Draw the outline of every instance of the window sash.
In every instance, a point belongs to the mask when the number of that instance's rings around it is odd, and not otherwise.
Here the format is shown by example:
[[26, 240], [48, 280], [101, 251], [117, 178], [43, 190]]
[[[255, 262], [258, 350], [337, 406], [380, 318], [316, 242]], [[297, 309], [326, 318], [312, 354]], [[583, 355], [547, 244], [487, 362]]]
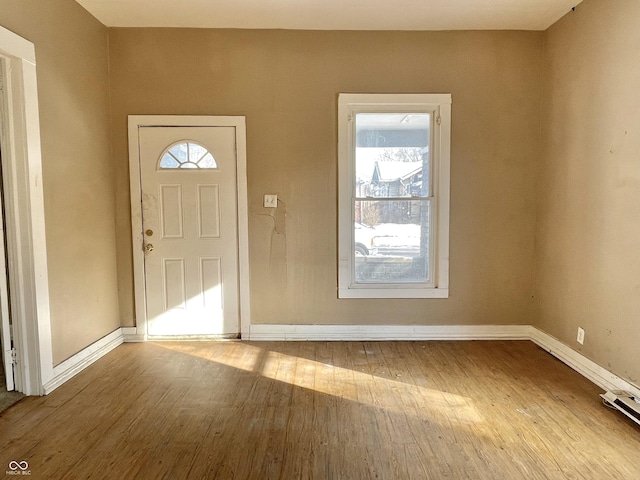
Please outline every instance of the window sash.
[[[448, 298], [448, 257], [450, 114], [451, 97], [447, 94], [428, 95], [340, 94], [339, 101], [339, 240], [338, 276], [339, 298]], [[429, 196], [414, 195], [403, 197], [356, 196], [356, 176], [355, 167], [356, 141], [355, 120], [357, 113], [425, 113], [430, 114], [429, 175]], [[358, 201], [365, 202], [420, 201], [429, 203], [429, 215], [428, 276], [426, 282], [357, 282], [355, 267], [355, 230], [354, 226], [356, 205]]]
[[[375, 202], [393, 204], [397, 202], [419, 202], [426, 205], [428, 216], [426, 245], [422, 246], [422, 229], [426, 227], [420, 223], [420, 242], [417, 246], [420, 252], [419, 259], [421, 256], [423, 247], [427, 252], [425, 259], [427, 272], [425, 280], [420, 279], [397, 281], [379, 281], [358, 279], [357, 270], [357, 260], [354, 255], [354, 260], [351, 264], [351, 288], [434, 288], [435, 259], [434, 230], [435, 226], [434, 215], [436, 201], [434, 197], [420, 197], [368, 198], [355, 198], [352, 202], [352, 216], [353, 220], [351, 249], [355, 252], [355, 246], [357, 242], [355, 230], [357, 202]], [[382, 263], [386, 260], [380, 250], [385, 247], [379, 243], [375, 246], [380, 254], [370, 258], [367, 262]], [[393, 246], [388, 246], [389, 254], [389, 262], [392, 262], [391, 258], [398, 257], [410, 258], [405, 255], [393, 253]]]

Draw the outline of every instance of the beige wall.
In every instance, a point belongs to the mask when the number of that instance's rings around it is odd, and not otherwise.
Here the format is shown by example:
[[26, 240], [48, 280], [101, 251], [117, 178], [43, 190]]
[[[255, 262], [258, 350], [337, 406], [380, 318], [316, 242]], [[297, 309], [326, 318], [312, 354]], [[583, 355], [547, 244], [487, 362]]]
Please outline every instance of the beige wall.
[[58, 363], [119, 327], [114, 228], [113, 168], [110, 156], [109, 94], [108, 85], [108, 30], [72, 0], [2, 0], [0, 4], [0, 24], [34, 43], [36, 50], [41, 131], [44, 191], [54, 363]]
[[[545, 36], [545, 80], [543, 109], [545, 154], [538, 170], [537, 237], [535, 315], [538, 326], [606, 368], [638, 385], [640, 381], [640, 172], [640, 15], [640, 3], [636, 0], [585, 0], [578, 8], [549, 29]], [[577, 326], [582, 326], [586, 333], [584, 347], [576, 342]]]
[[[453, 324], [532, 324], [535, 205], [535, 164], [539, 158], [541, 78], [543, 32], [330, 32], [146, 29], [110, 29], [110, 50], [114, 163], [116, 167], [118, 256], [121, 316], [126, 326], [134, 323], [130, 229], [127, 136], [127, 114], [246, 115], [247, 124], [252, 319], [254, 323]], [[450, 298], [445, 300], [338, 300], [336, 293], [336, 186], [337, 96], [339, 92], [451, 92], [453, 97]], [[261, 205], [263, 193], [277, 193], [282, 203], [274, 220]]]

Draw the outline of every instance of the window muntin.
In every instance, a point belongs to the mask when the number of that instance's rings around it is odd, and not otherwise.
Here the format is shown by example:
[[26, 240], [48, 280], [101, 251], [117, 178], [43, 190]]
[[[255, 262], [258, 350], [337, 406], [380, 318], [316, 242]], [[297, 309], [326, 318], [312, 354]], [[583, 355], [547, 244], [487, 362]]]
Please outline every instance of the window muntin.
[[206, 148], [199, 144], [191, 141], [183, 141], [172, 145], [166, 149], [160, 157], [159, 166], [159, 170], [170, 169], [217, 169], [217, 164], [212, 154]]
[[341, 94], [339, 100], [339, 297], [392, 298], [440, 298], [448, 296], [448, 255], [450, 95], [397, 95]]

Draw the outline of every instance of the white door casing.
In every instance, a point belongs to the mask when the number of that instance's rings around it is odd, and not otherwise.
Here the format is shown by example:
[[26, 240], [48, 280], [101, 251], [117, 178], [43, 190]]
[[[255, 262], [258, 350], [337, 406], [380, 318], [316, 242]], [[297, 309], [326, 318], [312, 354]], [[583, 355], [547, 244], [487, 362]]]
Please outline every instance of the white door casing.
[[0, 26], [0, 61], [3, 79], [2, 91], [3, 103], [0, 113], [0, 133], [3, 143], [2, 168], [3, 172], [2, 187], [4, 192], [7, 250], [14, 346], [17, 354], [17, 362], [14, 369], [15, 389], [29, 395], [40, 395], [44, 393], [44, 385], [54, 377], [50, 315], [41, 156], [35, 49], [33, 44]]
[[[0, 345], [2, 348], [2, 358], [1, 362], [4, 367], [4, 371], [6, 387], [8, 391], [13, 391], [15, 387], [13, 369], [13, 364], [12, 345], [9, 312], [9, 298], [8, 293], [5, 239], [3, 202], [0, 194]], [[4, 96], [5, 92], [6, 63], [0, 59], [0, 118], [4, 117], [5, 108], [6, 101]], [[0, 126], [0, 164], [2, 159], [2, 146], [5, 142], [4, 138], [6, 135]], [[0, 166], [0, 181], [2, 177]]]
[[12, 342], [11, 339], [11, 331], [9, 319], [9, 301], [7, 279], [7, 269], [5, 253], [5, 236], [2, 206], [0, 203], [0, 324], [0, 343], [2, 350], [6, 387], [9, 392], [15, 389], [13, 367]]
[[[234, 337], [242, 331], [247, 333], [249, 323], [245, 129], [242, 117], [129, 116], [130, 163], [137, 336], [141, 339], [163, 337], [177, 338], [206, 337]], [[215, 161], [215, 168], [161, 168], [160, 161], [169, 149], [174, 155], [183, 151], [175, 145], [189, 143], [192, 152], [203, 147], [211, 153]], [[167, 167], [178, 167], [172, 159]]]

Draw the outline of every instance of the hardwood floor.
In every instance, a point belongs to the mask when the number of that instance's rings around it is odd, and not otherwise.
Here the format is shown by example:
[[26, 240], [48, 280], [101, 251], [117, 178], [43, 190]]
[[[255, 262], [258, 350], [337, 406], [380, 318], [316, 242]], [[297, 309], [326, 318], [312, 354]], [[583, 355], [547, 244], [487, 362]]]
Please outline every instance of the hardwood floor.
[[230, 342], [154, 343], [122, 345], [45, 398], [26, 398], [0, 414], [0, 475], [11, 461], [28, 461], [31, 478], [62, 479], [95, 478], [118, 479], [518, 479], [640, 479], [640, 429], [622, 415], [601, 405], [598, 395], [601, 390], [530, 342], [484, 342]]
[[6, 384], [6, 379], [4, 371], [4, 366], [0, 358], [0, 412], [1, 412], [25, 396], [20, 393], [13, 391], [7, 391]]

